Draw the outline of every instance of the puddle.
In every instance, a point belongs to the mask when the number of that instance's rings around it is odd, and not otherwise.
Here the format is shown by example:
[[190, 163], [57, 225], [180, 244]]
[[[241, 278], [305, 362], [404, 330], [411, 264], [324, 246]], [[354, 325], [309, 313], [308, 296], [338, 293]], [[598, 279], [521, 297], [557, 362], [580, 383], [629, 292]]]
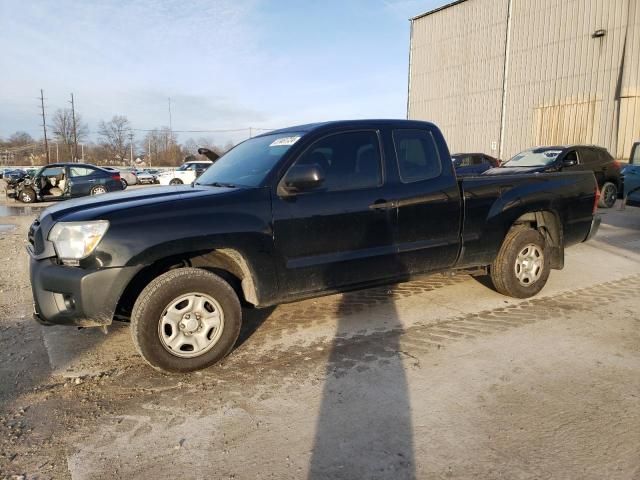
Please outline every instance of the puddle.
[[16, 229], [16, 225], [8, 224], [0, 224], [0, 233], [5, 233], [10, 232]]
[[41, 212], [44, 207], [22, 206], [8, 206], [0, 205], [0, 217], [5, 216], [33, 216], [37, 215]]

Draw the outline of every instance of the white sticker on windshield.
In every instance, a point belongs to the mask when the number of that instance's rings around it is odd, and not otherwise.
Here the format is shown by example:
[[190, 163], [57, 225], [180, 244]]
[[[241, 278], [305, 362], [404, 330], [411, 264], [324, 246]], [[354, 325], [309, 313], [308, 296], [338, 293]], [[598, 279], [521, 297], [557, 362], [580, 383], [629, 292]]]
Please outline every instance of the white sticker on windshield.
[[290, 137], [284, 137], [277, 139], [274, 141], [269, 145], [270, 147], [279, 146], [290, 146], [296, 143], [301, 137], [299, 136], [292, 136]]
[[558, 155], [563, 152], [560, 150], [549, 150], [545, 152], [544, 151], [544, 155], [550, 158], [558, 156]]

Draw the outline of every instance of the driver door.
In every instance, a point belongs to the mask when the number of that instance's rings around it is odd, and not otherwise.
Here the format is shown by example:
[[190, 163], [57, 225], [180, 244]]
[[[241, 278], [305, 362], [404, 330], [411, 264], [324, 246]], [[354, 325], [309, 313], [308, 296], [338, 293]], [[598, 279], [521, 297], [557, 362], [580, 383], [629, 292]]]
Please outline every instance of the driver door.
[[384, 180], [379, 134], [376, 130], [359, 130], [330, 134], [316, 141], [297, 159], [294, 165], [316, 165], [324, 174], [324, 180], [319, 187], [291, 195], [273, 195], [273, 224], [276, 249], [280, 256], [278, 260], [280, 289], [293, 297], [322, 290], [337, 290], [345, 286], [398, 275], [395, 259], [394, 232], [396, 221], [396, 210], [392, 203], [385, 200], [390, 194]]

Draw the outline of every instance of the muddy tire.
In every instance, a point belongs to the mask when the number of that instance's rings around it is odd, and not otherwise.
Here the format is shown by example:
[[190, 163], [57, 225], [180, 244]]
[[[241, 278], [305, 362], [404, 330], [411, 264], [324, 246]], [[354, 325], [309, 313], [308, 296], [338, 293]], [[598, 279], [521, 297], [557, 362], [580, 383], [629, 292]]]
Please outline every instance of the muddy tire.
[[182, 185], [183, 183], [183, 181], [181, 179], [175, 178], [169, 182], [169, 185]]
[[34, 203], [36, 200], [36, 194], [34, 190], [30, 188], [25, 188], [27, 189], [22, 190], [19, 195], [19, 200], [24, 203]]
[[135, 303], [131, 318], [131, 329], [132, 337], [138, 351], [151, 367], [166, 373], [184, 373], [202, 369], [211, 366], [226, 356], [232, 349], [239, 335], [242, 321], [242, 315], [239, 299], [232, 287], [220, 277], [208, 271], [196, 268], [179, 268], [168, 272], [156, 278], [143, 290]]
[[601, 190], [601, 194], [597, 205], [601, 208], [611, 208], [614, 206], [618, 196], [618, 189], [615, 183], [611, 182], [605, 182]]
[[513, 228], [507, 234], [496, 258], [490, 267], [490, 276], [496, 290], [501, 294], [516, 298], [530, 298], [540, 292], [547, 282], [550, 271], [550, 260], [544, 238], [537, 230], [526, 228]]

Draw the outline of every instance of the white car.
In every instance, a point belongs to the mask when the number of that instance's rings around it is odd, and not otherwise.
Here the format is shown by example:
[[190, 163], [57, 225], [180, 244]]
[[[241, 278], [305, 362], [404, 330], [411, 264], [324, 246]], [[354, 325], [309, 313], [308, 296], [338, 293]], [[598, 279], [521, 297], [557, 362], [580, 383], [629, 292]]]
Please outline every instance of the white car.
[[158, 175], [157, 180], [162, 185], [171, 185], [190, 184], [208, 168], [214, 162], [202, 160], [204, 161], [193, 161], [187, 162], [182, 165], [176, 170], [163, 172]]

